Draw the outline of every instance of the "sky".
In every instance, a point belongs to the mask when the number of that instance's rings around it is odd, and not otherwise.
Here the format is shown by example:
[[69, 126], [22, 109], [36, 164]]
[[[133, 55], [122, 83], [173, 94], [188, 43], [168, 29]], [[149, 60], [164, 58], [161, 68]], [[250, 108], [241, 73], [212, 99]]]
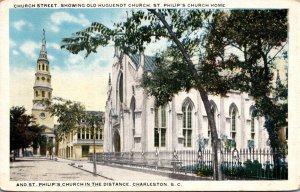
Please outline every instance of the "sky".
[[[105, 104], [107, 97], [108, 83], [109, 75], [113, 61], [114, 47], [111, 45], [104, 47], [98, 48], [98, 53], [92, 54], [87, 58], [84, 58], [86, 52], [82, 52], [76, 55], [70, 53], [64, 49], [60, 49], [61, 42], [63, 38], [72, 36], [72, 33], [79, 31], [87, 27], [93, 22], [99, 22], [111, 28], [115, 22], [120, 22], [126, 19], [127, 15], [126, 11], [130, 11], [130, 9], [90, 9], [79, 8], [73, 9], [41, 9], [36, 8], [32, 9], [9, 9], [9, 41], [10, 45], [9, 49], [10, 89], [10, 106], [23, 106], [27, 109], [27, 113], [31, 113], [33, 94], [33, 88], [35, 76], [37, 58], [40, 50], [43, 36], [43, 28], [46, 32], [46, 36], [48, 57], [50, 64], [50, 72], [52, 76], [53, 97], [60, 97], [74, 101], [78, 101], [85, 105], [87, 110], [105, 111]], [[144, 54], [151, 55], [166, 46], [166, 42], [162, 41], [148, 46]], [[280, 70], [282, 73], [286, 70]], [[284, 77], [283, 73], [280, 77]]]
[[85, 52], [80, 53], [76, 55], [70, 53], [64, 49], [60, 49], [61, 39], [67, 37], [71, 37], [72, 33], [83, 29], [95, 21], [100, 22], [108, 26], [112, 26], [114, 22], [121, 21], [126, 14], [124, 9], [27, 9], [10, 9], [9, 14], [9, 36], [10, 48], [9, 52], [10, 88], [10, 106], [23, 106], [27, 109], [27, 113], [31, 113], [33, 94], [33, 89], [37, 59], [41, 46], [44, 28], [46, 32], [46, 36], [48, 57], [50, 64], [50, 72], [52, 76], [52, 80], [53, 96], [61, 97], [67, 99], [80, 102], [85, 105], [87, 110], [99, 110], [104, 111], [107, 91], [109, 74], [111, 70], [114, 49], [113, 44], [107, 47], [99, 48], [97, 54], [91, 54], [88, 58], [84, 58]]

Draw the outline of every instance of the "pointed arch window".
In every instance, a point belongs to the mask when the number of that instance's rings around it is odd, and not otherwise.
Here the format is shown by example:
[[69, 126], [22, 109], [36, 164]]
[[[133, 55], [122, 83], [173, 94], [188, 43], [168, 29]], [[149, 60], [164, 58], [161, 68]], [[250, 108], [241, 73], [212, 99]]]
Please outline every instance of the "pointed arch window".
[[237, 126], [236, 128], [237, 122], [237, 110], [236, 108], [232, 108], [230, 118], [231, 116], [231, 133], [230, 131], [231, 135], [231, 138], [234, 140], [236, 140]]
[[191, 103], [187, 103], [185, 106], [184, 104], [182, 108], [183, 114], [183, 131], [184, 143], [184, 147], [191, 147], [192, 145], [192, 107]]
[[251, 131], [250, 129], [251, 133], [251, 140], [254, 140], [255, 138], [255, 118], [254, 113], [252, 110], [251, 117]]
[[134, 97], [132, 97], [131, 102], [130, 108], [131, 110], [131, 117], [132, 125], [132, 129], [135, 129], [135, 114], [136, 102]]
[[123, 73], [121, 73], [119, 80], [119, 99], [122, 104], [123, 102]]
[[256, 135], [256, 127], [258, 122], [257, 121], [256, 117], [255, 113], [256, 115], [256, 110], [254, 106], [251, 106], [250, 109], [250, 119], [251, 117], [250, 122], [250, 139], [253, 141], [255, 141], [256, 137], [255, 139]]
[[166, 124], [167, 119], [166, 108], [165, 106], [162, 106], [158, 108], [155, 108], [154, 125], [155, 123], [154, 130], [154, 146], [157, 147], [165, 147], [166, 145], [166, 140], [167, 122]]

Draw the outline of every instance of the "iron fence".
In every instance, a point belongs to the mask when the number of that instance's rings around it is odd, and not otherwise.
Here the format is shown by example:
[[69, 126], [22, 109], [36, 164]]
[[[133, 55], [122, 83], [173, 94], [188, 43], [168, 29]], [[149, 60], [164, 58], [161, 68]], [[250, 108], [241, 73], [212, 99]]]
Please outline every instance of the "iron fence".
[[[211, 150], [185, 150], [163, 151], [156, 150], [151, 152], [114, 152], [96, 153], [96, 159], [97, 163], [110, 164], [114, 164], [136, 168], [170, 172], [176, 174], [192, 174], [199, 177], [204, 177], [212, 179], [213, 173], [213, 167], [212, 154]], [[223, 178], [226, 179], [252, 179], [256, 180], [279, 179], [288, 179], [288, 164], [285, 158], [277, 158], [278, 162], [274, 163], [274, 157], [278, 154], [267, 149], [260, 150], [240, 149], [241, 150], [234, 149], [230, 150], [224, 150], [220, 152], [221, 169]], [[94, 156], [91, 153], [88, 160], [93, 161]]]

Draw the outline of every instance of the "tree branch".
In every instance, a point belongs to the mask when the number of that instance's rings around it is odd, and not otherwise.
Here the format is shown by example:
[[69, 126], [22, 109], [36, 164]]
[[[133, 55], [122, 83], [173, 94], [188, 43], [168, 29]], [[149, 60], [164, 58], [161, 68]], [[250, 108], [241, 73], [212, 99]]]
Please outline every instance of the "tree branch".
[[271, 58], [268, 62], [269, 65], [270, 63], [270, 62], [274, 60], [276, 57], [283, 49], [287, 44], [287, 41], [280, 49], [273, 57], [274, 58]]

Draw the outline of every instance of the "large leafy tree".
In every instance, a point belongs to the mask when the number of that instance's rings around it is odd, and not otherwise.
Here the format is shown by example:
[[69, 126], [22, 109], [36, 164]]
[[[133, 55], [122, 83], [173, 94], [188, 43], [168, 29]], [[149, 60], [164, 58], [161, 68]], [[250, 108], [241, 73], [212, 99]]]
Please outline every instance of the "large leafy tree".
[[51, 114], [53, 116], [57, 117], [57, 120], [59, 124], [56, 130], [55, 130], [59, 140], [64, 136], [70, 133], [80, 127], [95, 128], [99, 129], [104, 123], [103, 115], [100, 113], [92, 111], [86, 111], [85, 106], [80, 103], [81, 102], [76, 102], [58, 97], [54, 97], [52, 102], [45, 101], [47, 106], [47, 108]]
[[[106, 46], [112, 42], [121, 50], [126, 54], [132, 54], [138, 52], [143, 52], [148, 43], [163, 39], [168, 40], [168, 48], [164, 52], [157, 55], [157, 64], [155, 69], [150, 75], [145, 73], [142, 83], [151, 95], [155, 96], [158, 105], [161, 105], [171, 100], [174, 94], [182, 90], [189, 91], [192, 87], [198, 90], [205, 108], [211, 130], [214, 167], [214, 179], [220, 178], [219, 172], [220, 168], [217, 155], [218, 151], [218, 137], [214, 120], [211, 113], [211, 107], [208, 98], [208, 93], [225, 95], [232, 87], [245, 92], [250, 90], [255, 83], [260, 82], [260, 74], [253, 73], [249, 75], [253, 67], [240, 60], [237, 54], [228, 54], [227, 48], [232, 49], [239, 40], [243, 40], [243, 34], [240, 29], [244, 32], [249, 29], [242, 26], [235, 28], [233, 22], [245, 23], [244, 25], [252, 24], [244, 21], [242, 15], [247, 16], [247, 12], [231, 11], [180, 10], [160, 10], [149, 9], [151, 10], [138, 11], [132, 12], [125, 22], [119, 23], [115, 23], [114, 28], [109, 28], [100, 23], [94, 23], [89, 27], [81, 31], [77, 32], [70, 38], [64, 38], [62, 47], [75, 54], [81, 51], [86, 51], [86, 57], [91, 53], [96, 53], [99, 46]], [[261, 83], [264, 90], [270, 88], [263, 85], [269, 85], [270, 80], [269, 65], [266, 70], [266, 80]], [[257, 33], [251, 29], [249, 34], [260, 36], [263, 30]], [[250, 59], [257, 58], [256, 62], [260, 60], [255, 52], [251, 55]], [[260, 19], [260, 27], [268, 26], [268, 23], [263, 23], [264, 19]], [[252, 53], [253, 48], [246, 48], [246, 55]], [[278, 17], [267, 17], [274, 23]], [[239, 70], [247, 67], [249, 71]], [[267, 47], [268, 49], [273, 50], [273, 47]], [[235, 39], [230, 37], [240, 37]], [[274, 39], [274, 43], [279, 40]], [[256, 82], [249, 81], [255, 79]], [[252, 23], [257, 20], [251, 20]], [[256, 14], [255, 10], [252, 15]]]
[[[274, 78], [278, 61], [286, 63], [286, 59], [287, 37], [287, 10], [239, 10], [237, 11], [214, 11], [206, 20], [206, 24], [203, 25], [203, 33], [202, 40], [194, 37], [187, 40], [187, 46], [202, 53], [199, 57], [198, 72], [198, 80], [206, 90], [213, 94], [224, 94], [231, 89], [238, 90], [242, 92], [247, 92], [256, 100], [256, 115], [265, 116], [265, 128], [268, 130], [270, 145], [274, 152], [274, 163], [278, 162], [279, 158], [285, 155], [283, 148], [286, 147], [279, 141], [279, 130], [287, 126], [287, 84], [282, 84], [279, 79], [274, 87]], [[196, 78], [194, 79], [187, 66], [181, 64], [185, 62], [180, 54], [179, 50], [171, 46], [163, 53], [158, 56], [156, 69], [152, 74], [144, 74], [143, 83], [148, 89], [150, 93], [163, 102], [171, 100], [174, 94], [181, 90], [188, 90], [195, 87]]]
[[80, 125], [85, 115], [85, 108], [81, 103], [68, 100], [59, 97], [55, 97], [52, 102], [50, 102], [46, 100], [44, 101], [47, 106], [47, 108], [51, 114], [53, 116], [57, 117], [57, 121], [59, 124], [56, 130], [55, 130], [58, 137], [58, 140], [61, 140], [63, 136], [67, 135], [68, 134], [75, 129]]
[[208, 28], [209, 32], [205, 39], [207, 54], [208, 61], [217, 61], [222, 65], [227, 65], [230, 73], [235, 75], [229, 82], [233, 89], [248, 92], [256, 100], [256, 111], [258, 115], [265, 117], [265, 128], [268, 130], [270, 145], [275, 153], [274, 160], [275, 164], [283, 154], [277, 154], [283, 147], [278, 135], [280, 129], [287, 126], [287, 82], [283, 85], [278, 77], [274, 87], [274, 79], [278, 65], [281, 62], [286, 64], [288, 39], [287, 33], [288, 29], [287, 14], [287, 10], [283, 9], [281, 10], [243, 10], [227, 12], [217, 12], [213, 24]]
[[39, 141], [42, 136], [42, 132], [44, 131], [40, 126], [36, 125], [33, 116], [25, 114], [26, 110], [22, 105], [22, 107], [18, 106], [12, 106], [10, 110], [10, 150], [14, 150], [23, 149], [27, 148], [32, 145], [33, 147], [38, 145]]

